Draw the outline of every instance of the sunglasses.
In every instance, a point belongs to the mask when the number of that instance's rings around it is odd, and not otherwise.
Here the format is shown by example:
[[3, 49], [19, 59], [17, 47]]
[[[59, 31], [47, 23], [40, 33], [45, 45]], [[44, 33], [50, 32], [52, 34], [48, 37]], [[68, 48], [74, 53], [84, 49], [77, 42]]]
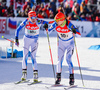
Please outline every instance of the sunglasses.
[[63, 18], [57, 19], [54, 18], [55, 21], [58, 22], [64, 19], [66, 17], [61, 17]]
[[31, 19], [36, 19], [36, 17], [31, 17]]

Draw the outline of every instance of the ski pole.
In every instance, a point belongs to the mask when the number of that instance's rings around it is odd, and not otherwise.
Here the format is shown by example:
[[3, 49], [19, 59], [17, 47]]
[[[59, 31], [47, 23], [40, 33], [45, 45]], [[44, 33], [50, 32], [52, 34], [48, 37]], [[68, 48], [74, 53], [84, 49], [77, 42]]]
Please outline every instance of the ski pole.
[[2, 37], [2, 38], [7, 40], [13, 43], [15, 43], [15, 42], [11, 40], [6, 38], [3, 36]]
[[[74, 32], [73, 34], [74, 40], [76, 52], [77, 59], [78, 61], [79, 69], [80, 73], [83, 86], [84, 87], [85, 87], [84, 84], [82, 74], [80, 64], [78, 54], [76, 43], [75, 36]], [[63, 12], [66, 18], [65, 12], [63, 7]]]
[[[48, 33], [48, 29], [46, 29], [48, 42], [49, 48], [51, 59], [53, 71], [54, 75], [54, 79], [55, 77], [55, 71], [53, 61], [51, 49], [49, 37]], [[55, 79], [55, 81], [56, 81], [56, 80]]]
[[83, 87], [85, 87], [84, 84], [82, 74], [80, 64], [78, 54], [76, 43], [75, 36], [75, 34], [73, 33], [75, 46], [77, 59], [78, 61], [79, 68], [82, 81]]

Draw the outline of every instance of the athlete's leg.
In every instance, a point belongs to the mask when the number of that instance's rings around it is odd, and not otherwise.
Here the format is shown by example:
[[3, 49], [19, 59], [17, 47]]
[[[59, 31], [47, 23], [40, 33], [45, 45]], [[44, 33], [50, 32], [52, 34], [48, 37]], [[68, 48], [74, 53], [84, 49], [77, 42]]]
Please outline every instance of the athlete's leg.
[[73, 55], [74, 48], [69, 46], [67, 49], [66, 59], [67, 61], [69, 72], [71, 74], [75, 73], [73, 71], [73, 65], [71, 57], [72, 59], [72, 53]]
[[32, 42], [31, 45], [31, 58], [32, 62], [33, 70], [37, 70], [37, 66], [36, 55], [37, 50], [38, 46], [38, 42]]
[[27, 62], [28, 54], [30, 43], [29, 38], [28, 38], [24, 36], [24, 41], [23, 54], [22, 67], [22, 75], [21, 80], [26, 80], [27, 76]]
[[56, 72], [57, 76], [56, 74], [56, 80], [55, 84], [60, 84], [61, 78], [62, 65], [65, 51], [65, 46], [64, 48], [63, 43], [60, 39], [59, 41], [58, 48], [58, 57], [57, 68], [56, 66], [57, 70], [57, 74]]
[[34, 82], [38, 82], [38, 71], [36, 58], [36, 54], [38, 46], [38, 42], [34, 39], [34, 40], [31, 44], [31, 57], [33, 69], [33, 80]]
[[28, 54], [29, 50], [30, 42], [29, 38], [28, 38], [24, 36], [24, 41], [23, 54], [22, 67], [22, 69], [27, 69], [27, 64]]
[[72, 85], [74, 84], [74, 71], [73, 67], [72, 58], [71, 60], [74, 50], [74, 41], [72, 39], [69, 43], [68, 47], [67, 45], [67, 50], [66, 59], [68, 64], [69, 72], [69, 84]]

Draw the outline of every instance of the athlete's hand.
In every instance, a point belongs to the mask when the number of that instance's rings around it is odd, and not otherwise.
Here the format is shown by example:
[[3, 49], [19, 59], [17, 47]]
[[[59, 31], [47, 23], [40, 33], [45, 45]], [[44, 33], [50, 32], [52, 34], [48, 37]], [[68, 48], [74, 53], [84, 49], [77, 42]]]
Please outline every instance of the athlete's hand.
[[76, 29], [72, 28], [72, 31], [75, 35], [76, 33]]
[[19, 46], [19, 42], [18, 37], [15, 37], [15, 45]]
[[74, 34], [76, 34], [76, 30], [72, 24], [71, 29]]
[[46, 29], [48, 29], [48, 24], [46, 22], [43, 27]]

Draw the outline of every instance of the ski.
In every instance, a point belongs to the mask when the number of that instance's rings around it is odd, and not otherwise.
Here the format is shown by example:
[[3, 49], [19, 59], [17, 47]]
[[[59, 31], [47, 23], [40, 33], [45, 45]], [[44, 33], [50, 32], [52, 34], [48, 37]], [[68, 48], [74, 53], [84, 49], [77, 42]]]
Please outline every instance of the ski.
[[38, 84], [36, 83], [41, 83], [43, 81], [39, 81], [35, 82], [32, 82], [27, 85], [29, 85]]
[[15, 82], [15, 84], [25, 83], [31, 81], [29, 80], [22, 80]]
[[48, 89], [52, 87], [68, 87], [66, 85], [60, 84], [56, 84], [49, 86], [44, 86]]
[[63, 89], [66, 90], [73, 88], [78, 86], [76, 85], [70, 85], [72, 86], [68, 86]]
[[65, 87], [65, 85], [61, 84], [53, 84], [55, 85], [51, 85], [51, 87]]

